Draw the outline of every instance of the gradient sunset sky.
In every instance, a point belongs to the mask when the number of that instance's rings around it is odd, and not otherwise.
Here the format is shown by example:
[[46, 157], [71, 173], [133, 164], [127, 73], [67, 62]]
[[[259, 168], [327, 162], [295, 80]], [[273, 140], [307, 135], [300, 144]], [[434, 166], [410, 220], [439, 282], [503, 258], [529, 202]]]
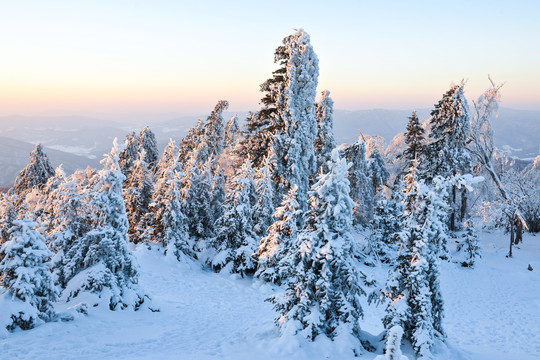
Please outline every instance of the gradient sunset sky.
[[350, 110], [376, 108], [408, 109], [433, 107], [452, 82], [468, 79], [466, 90], [469, 99], [474, 99], [489, 85], [488, 74], [497, 82], [505, 82], [502, 105], [507, 107], [540, 110], [540, 1], [275, 1], [243, 1], [101, 0], [85, 1], [63, 0], [0, 0], [0, 115], [121, 115], [140, 113], [204, 114], [209, 112], [219, 99], [230, 100], [232, 111], [257, 110], [260, 97], [259, 86], [274, 71], [273, 54], [283, 37], [302, 27], [309, 33], [320, 64], [319, 91], [330, 89], [336, 108]]

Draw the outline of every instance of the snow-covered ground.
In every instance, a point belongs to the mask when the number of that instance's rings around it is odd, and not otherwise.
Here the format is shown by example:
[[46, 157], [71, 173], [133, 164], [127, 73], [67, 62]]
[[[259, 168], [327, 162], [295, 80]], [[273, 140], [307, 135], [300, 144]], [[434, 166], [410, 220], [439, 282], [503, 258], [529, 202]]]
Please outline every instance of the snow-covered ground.
[[[162, 255], [158, 251], [141, 248], [135, 252], [141, 267], [140, 285], [153, 297], [153, 303], [160, 308], [161, 312], [139, 311], [110, 311], [106, 309], [90, 309], [89, 315], [67, 323], [49, 323], [29, 331], [18, 331], [0, 340], [0, 359], [270, 359], [341, 359], [354, 358], [352, 353], [320, 336], [315, 343], [309, 343], [299, 338], [280, 338], [273, 321], [275, 314], [270, 305], [263, 300], [278, 289], [257, 281], [203, 271], [197, 264], [185, 265]], [[540, 237], [525, 235], [524, 244], [515, 250], [514, 258], [507, 260], [507, 235], [496, 232], [480, 234], [484, 255], [473, 271], [451, 263], [442, 263], [441, 281], [446, 311], [445, 327], [448, 337], [448, 349], [438, 354], [437, 359], [540, 359]], [[383, 329], [379, 320], [385, 309], [366, 305], [362, 328], [375, 336]], [[381, 278], [387, 270], [378, 268], [372, 276]], [[377, 354], [365, 353], [360, 359], [373, 359]], [[404, 349], [406, 355], [413, 359], [409, 349]], [[526, 269], [530, 263], [534, 271]]]

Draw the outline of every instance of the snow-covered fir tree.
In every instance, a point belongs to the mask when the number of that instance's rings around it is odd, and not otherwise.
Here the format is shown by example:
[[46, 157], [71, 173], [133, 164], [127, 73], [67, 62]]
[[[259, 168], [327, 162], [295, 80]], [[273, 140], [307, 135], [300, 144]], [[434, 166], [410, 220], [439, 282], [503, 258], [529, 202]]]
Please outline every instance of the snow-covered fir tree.
[[[14, 203], [14, 196], [4, 193], [0, 193], [0, 245], [5, 242], [9, 240], [9, 235], [8, 230], [13, 226], [13, 222], [17, 219], [17, 209]], [[0, 259], [1, 261], [1, 254]]]
[[224, 146], [227, 148], [233, 149], [238, 142], [240, 138], [241, 134], [240, 126], [238, 122], [238, 115], [235, 113], [227, 123], [225, 127], [225, 131]]
[[263, 109], [256, 113], [251, 113], [248, 117], [245, 130], [245, 138], [241, 141], [240, 156], [244, 158], [249, 157], [253, 163], [255, 168], [260, 168], [264, 160], [273, 149], [276, 161], [274, 180], [277, 185], [277, 194], [278, 198], [287, 193], [295, 183], [298, 187], [298, 201], [304, 211], [307, 206], [307, 193], [309, 189], [309, 180], [316, 169], [316, 161], [314, 147], [314, 143], [317, 133], [317, 123], [315, 117], [315, 101], [318, 78], [318, 59], [311, 45], [309, 36], [304, 30], [299, 30], [283, 39], [283, 44], [275, 50], [275, 62], [279, 64], [279, 69], [273, 72], [273, 76], [260, 86], [265, 95], [261, 101]]
[[[185, 217], [182, 211], [181, 194], [181, 188], [182, 175], [180, 167], [175, 158], [171, 160], [168, 168], [161, 167], [162, 175], [157, 181], [152, 198], [153, 200], [149, 207], [152, 214], [152, 219], [150, 223], [145, 225], [145, 232], [152, 231], [147, 237], [153, 242], [162, 244], [167, 252], [171, 252], [176, 256], [179, 261], [184, 261], [193, 256], [193, 252], [189, 242], [189, 236]], [[163, 166], [164, 162], [159, 162]]]
[[142, 219], [146, 218], [149, 212], [149, 206], [152, 200], [152, 195], [154, 184], [153, 175], [145, 160], [146, 156], [146, 151], [142, 149], [137, 160], [133, 164], [131, 170], [124, 183], [123, 193], [125, 202], [129, 225], [128, 235], [131, 242], [138, 243], [141, 239], [142, 234], [144, 230], [139, 225]]
[[316, 103], [315, 112], [315, 116], [317, 123], [318, 132], [314, 144], [315, 151], [317, 162], [316, 172], [317, 171], [327, 172], [326, 164], [331, 158], [331, 152], [336, 146], [336, 142], [334, 138], [333, 123], [333, 101], [328, 90], [322, 91], [322, 97], [319, 103]]
[[379, 193], [387, 183], [389, 177], [389, 173], [386, 167], [385, 162], [380, 152], [376, 149], [373, 150], [366, 161], [367, 165], [368, 176], [372, 187], [372, 193], [375, 194]]
[[404, 337], [410, 341], [416, 353], [421, 357], [429, 358], [435, 339], [444, 339], [444, 332], [442, 327], [443, 311], [443, 301], [440, 289], [438, 263], [438, 249], [446, 234], [445, 215], [445, 204], [442, 198], [447, 186], [438, 177], [434, 186], [427, 185], [423, 180], [417, 181], [413, 172], [407, 175], [406, 183], [408, 184], [404, 201], [406, 216], [400, 236], [401, 247], [396, 264], [389, 274], [386, 287], [386, 294], [390, 299], [386, 315], [382, 321], [388, 331], [395, 326], [401, 326], [404, 331]]
[[283, 279], [287, 279], [292, 275], [287, 272], [287, 266], [280, 267], [280, 263], [291, 250], [294, 241], [298, 232], [296, 219], [301, 215], [299, 211], [299, 205], [296, 199], [297, 186], [293, 186], [287, 195], [284, 195], [281, 205], [277, 208], [273, 214], [274, 221], [268, 229], [267, 235], [261, 239], [257, 251], [257, 269], [255, 276], [269, 282], [280, 284]]
[[204, 132], [204, 121], [200, 118], [197, 123], [194, 127], [190, 128], [187, 135], [180, 141], [178, 148], [178, 161], [182, 166], [184, 170], [187, 165], [190, 157], [191, 157], [192, 153], [199, 145], [202, 141], [202, 137]]
[[134, 131], [126, 136], [124, 143], [125, 146], [119, 155], [119, 165], [123, 174], [128, 177], [131, 170], [133, 164], [138, 158], [139, 151], [138, 138], [137, 134]]
[[[138, 150], [136, 154], [138, 154], [144, 149], [145, 155], [144, 160], [148, 166], [150, 170], [154, 171], [158, 161], [159, 157], [159, 151], [158, 151], [156, 138], [154, 133], [147, 126], [142, 129], [139, 135], [138, 142]], [[136, 155], [134, 159], [139, 157]]]
[[342, 150], [344, 158], [352, 165], [347, 174], [350, 185], [350, 194], [355, 204], [353, 211], [353, 224], [360, 224], [366, 226], [372, 217], [374, 199], [374, 195], [368, 173], [368, 167], [366, 162], [365, 153], [366, 152], [365, 143], [361, 138], [355, 143], [346, 147]]
[[385, 360], [404, 360], [408, 358], [402, 356], [401, 346], [401, 342], [403, 334], [403, 330], [400, 325], [396, 325], [391, 328], [388, 331], [385, 352]]
[[38, 143], [30, 154], [30, 161], [26, 167], [20, 172], [15, 180], [13, 187], [10, 189], [9, 193], [18, 195], [19, 199], [19, 203], [24, 200], [24, 196], [34, 188], [42, 188], [50, 177], [54, 176], [54, 169], [51, 165], [46, 154], [43, 151], [42, 145]]
[[228, 101], [222, 100], [216, 104], [214, 109], [208, 117], [205, 124], [204, 130], [204, 134], [205, 140], [208, 145], [209, 152], [209, 156], [213, 156], [215, 159], [219, 158], [224, 148], [225, 144], [225, 126], [223, 118], [223, 111], [227, 110], [229, 106]]
[[464, 231], [461, 236], [461, 241], [457, 244], [456, 248], [457, 252], [461, 255], [459, 260], [463, 267], [473, 267], [476, 261], [481, 255], [480, 248], [478, 242], [478, 236], [473, 224], [472, 220], [467, 220], [464, 224]]
[[70, 253], [73, 247], [92, 229], [93, 211], [87, 204], [90, 202], [91, 190], [88, 186], [87, 174], [79, 171], [67, 178], [61, 167], [56, 170], [56, 177], [58, 180], [59, 184], [51, 193], [50, 197], [51, 201], [51, 210], [48, 214], [47, 229], [49, 242], [48, 246], [55, 254], [53, 261], [53, 270], [55, 282], [62, 288], [66, 287], [67, 282], [72, 275], [69, 268], [63, 266], [69, 261], [69, 257], [64, 254]]
[[322, 333], [332, 339], [341, 338], [356, 342], [356, 351], [361, 351], [359, 320], [362, 315], [360, 299], [364, 292], [360, 286], [359, 274], [354, 253], [354, 242], [351, 232], [353, 202], [349, 194], [349, 182], [346, 178], [346, 173], [350, 166], [344, 160], [339, 158], [338, 150], [332, 152], [332, 161], [328, 164], [329, 172], [321, 176], [310, 192], [310, 207], [305, 219], [306, 227], [297, 237], [292, 248], [282, 263], [289, 268], [290, 279], [286, 282], [286, 293], [269, 298], [280, 315], [276, 322], [283, 332], [289, 334], [300, 333], [308, 339], [313, 340]]
[[254, 180], [254, 172], [249, 159], [247, 159], [230, 182], [228, 186], [227, 197], [225, 203], [225, 213], [216, 221], [216, 229], [217, 235], [213, 241], [213, 245], [216, 250], [216, 254], [211, 263], [212, 267], [217, 271], [225, 271], [242, 274], [242, 276], [255, 273], [256, 263], [252, 255], [253, 255], [258, 244], [257, 237], [253, 230], [253, 210], [256, 200], [256, 192]]
[[138, 286], [138, 271], [136, 262], [128, 247], [128, 222], [124, 202], [122, 196], [122, 183], [125, 178], [121, 172], [118, 163], [118, 148], [115, 140], [111, 151], [102, 161], [103, 169], [96, 173], [94, 183], [87, 205], [93, 216], [91, 220], [92, 229], [82, 237], [74, 239], [68, 248], [63, 250], [64, 257], [62, 269], [67, 284], [62, 294], [62, 298], [67, 301], [76, 301], [85, 293], [84, 300], [94, 302], [90, 305], [106, 305], [112, 310], [130, 308], [137, 310], [144, 303], [148, 304], [148, 298]]
[[404, 135], [407, 148], [403, 152], [402, 157], [405, 161], [405, 169], [412, 168], [414, 159], [421, 163], [421, 158], [425, 144], [425, 131], [420, 122], [417, 115], [416, 111], [413, 111], [412, 115], [409, 117], [409, 121], [407, 125], [407, 130]]
[[385, 195], [380, 196], [375, 205], [371, 227], [372, 232], [369, 238], [367, 253], [371, 254], [378, 260], [384, 262], [391, 262], [390, 254], [394, 248], [399, 244], [398, 237], [404, 219], [403, 195], [403, 183], [399, 182], [395, 185], [395, 186], [389, 199]]
[[257, 201], [254, 207], [253, 212], [254, 232], [260, 237], [266, 236], [268, 228], [269, 228], [273, 221], [272, 217], [275, 207], [274, 205], [275, 201], [275, 187], [272, 178], [274, 160], [270, 157], [274, 154], [270, 154], [265, 160], [263, 167], [256, 171], [255, 184], [256, 187]]
[[156, 180], [158, 180], [163, 177], [168, 170], [172, 167], [173, 162], [177, 162], [179, 167], [178, 166], [178, 170], [181, 170], [181, 164], [178, 162], [179, 158], [178, 150], [175, 143], [173, 139], [170, 139], [161, 156], [156, 166], [156, 172], [155, 170]]
[[277, 110], [280, 120], [284, 125], [284, 132], [276, 135], [273, 146], [276, 156], [277, 164], [275, 169], [278, 189], [278, 195], [286, 194], [295, 183], [298, 187], [297, 197], [301, 210], [305, 211], [307, 207], [307, 195], [309, 188], [309, 179], [316, 170], [316, 162], [314, 144], [317, 133], [317, 123], [315, 119], [315, 98], [319, 72], [318, 59], [311, 45], [309, 36], [304, 30], [299, 30], [283, 40], [283, 45], [276, 50], [276, 58], [287, 63], [287, 71], [285, 75], [286, 81], [282, 94], [284, 105]]
[[[432, 179], [436, 176], [449, 177], [458, 174], [472, 174], [472, 159], [467, 144], [470, 128], [470, 120], [467, 101], [464, 94], [464, 81], [458, 85], [452, 85], [435, 107], [431, 113], [430, 124], [430, 142], [425, 148], [427, 156], [419, 164], [421, 171], [419, 175], [428, 180]], [[454, 185], [449, 193], [448, 201], [449, 209], [448, 225], [450, 230], [454, 231], [459, 227], [458, 223], [463, 221], [466, 215], [467, 207], [467, 198], [465, 189], [459, 194]]]
[[0, 250], [0, 308], [0, 326], [12, 331], [18, 328], [25, 330], [30, 329], [43, 322], [52, 320], [56, 315], [52, 304], [57, 298], [57, 291], [53, 283], [50, 271], [51, 264], [50, 260], [53, 254], [47, 248], [44, 237], [34, 228], [38, 225], [26, 217], [22, 220], [15, 220], [9, 231], [9, 240], [1, 245]]
[[213, 158], [205, 162], [201, 162], [199, 158], [207, 158], [205, 146], [203, 142], [196, 151], [192, 153], [183, 173], [181, 188], [182, 196], [182, 211], [186, 218], [189, 235], [197, 239], [199, 250], [203, 250], [207, 247], [201, 240], [208, 239], [214, 236], [214, 224], [216, 220], [212, 205], [213, 197], [213, 181], [212, 170]]

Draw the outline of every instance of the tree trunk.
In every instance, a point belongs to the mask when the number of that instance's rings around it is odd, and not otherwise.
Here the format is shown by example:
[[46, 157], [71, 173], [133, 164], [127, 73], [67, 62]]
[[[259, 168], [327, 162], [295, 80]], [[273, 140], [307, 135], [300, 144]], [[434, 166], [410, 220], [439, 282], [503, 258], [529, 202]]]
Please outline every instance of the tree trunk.
[[465, 188], [462, 192], [461, 209], [460, 218], [460, 222], [463, 223], [465, 219], [467, 210], [467, 200], [468, 200], [466, 191]]
[[456, 216], [456, 187], [454, 184], [452, 187], [452, 195], [451, 208], [450, 223], [449, 227], [451, 229], [449, 230], [454, 232], [456, 228], [455, 226]]
[[514, 227], [514, 221], [513, 223], [512, 218], [510, 218], [510, 241], [509, 252], [508, 257], [512, 257], [512, 247], [514, 243], [514, 230], [513, 225]]

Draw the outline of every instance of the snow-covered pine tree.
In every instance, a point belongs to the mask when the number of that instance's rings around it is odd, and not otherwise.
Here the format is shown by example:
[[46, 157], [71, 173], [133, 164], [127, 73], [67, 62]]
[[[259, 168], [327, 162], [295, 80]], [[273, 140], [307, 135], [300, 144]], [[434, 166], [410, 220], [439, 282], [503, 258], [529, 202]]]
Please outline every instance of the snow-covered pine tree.
[[318, 80], [318, 59], [311, 45], [309, 36], [304, 30], [299, 30], [283, 39], [283, 44], [276, 49], [274, 61], [280, 65], [279, 69], [273, 72], [273, 76], [261, 85], [261, 91], [266, 93], [261, 101], [263, 109], [256, 113], [250, 113], [247, 120], [245, 135], [240, 147], [240, 158], [251, 158], [255, 168], [260, 168], [264, 160], [272, 148], [276, 155], [276, 162], [274, 178], [278, 190], [277, 194], [278, 198], [287, 193], [291, 186], [295, 184], [298, 186], [298, 201], [304, 211], [307, 207], [307, 192], [309, 188], [309, 180], [316, 169], [316, 159], [313, 145], [317, 134], [317, 123], [315, 119], [315, 105], [316, 88]]
[[333, 106], [334, 102], [330, 96], [330, 91], [326, 90], [322, 92], [322, 97], [319, 103], [315, 103], [315, 117], [317, 121], [317, 127], [318, 129], [317, 136], [314, 143], [315, 152], [317, 160], [317, 172], [322, 170], [323, 173], [327, 172], [326, 164], [331, 158], [331, 152], [336, 146], [336, 142], [334, 138], [333, 123]]
[[[459, 174], [472, 174], [472, 158], [467, 145], [470, 129], [470, 120], [467, 101], [464, 94], [464, 81], [458, 85], [454, 85], [447, 91], [431, 113], [430, 124], [430, 143], [424, 148], [428, 155], [419, 163], [421, 177], [430, 180], [437, 176], [448, 177]], [[459, 228], [458, 223], [464, 221], [467, 208], [467, 199], [465, 189], [459, 195], [454, 185], [449, 193], [448, 201], [449, 207], [448, 227], [452, 232]]]
[[225, 142], [225, 126], [223, 118], [223, 111], [227, 110], [229, 106], [228, 101], [222, 100], [216, 104], [214, 109], [208, 117], [205, 124], [204, 130], [204, 134], [205, 140], [208, 145], [209, 155], [217, 159], [219, 158], [224, 148]]
[[456, 249], [458, 253], [462, 253], [462, 261], [460, 262], [463, 267], [473, 267], [475, 263], [477, 258], [481, 257], [480, 248], [478, 242], [478, 236], [474, 227], [472, 220], [467, 220], [464, 224], [464, 230], [461, 241], [457, 245]]
[[272, 214], [275, 209], [274, 202], [275, 204], [275, 187], [272, 178], [274, 161], [270, 156], [274, 155], [270, 152], [269, 156], [265, 159], [263, 167], [256, 171], [255, 185], [256, 187], [257, 201], [254, 207], [253, 212], [254, 232], [260, 237], [266, 236], [268, 228], [273, 224]]
[[286, 194], [295, 183], [298, 187], [297, 199], [302, 211], [307, 210], [307, 194], [309, 190], [309, 180], [316, 171], [316, 162], [314, 144], [317, 133], [317, 123], [315, 119], [315, 99], [319, 73], [318, 64], [318, 59], [311, 45], [309, 35], [301, 29], [283, 40], [283, 45], [276, 50], [276, 60], [280, 60], [286, 63], [285, 85], [282, 92], [283, 106], [278, 106], [277, 111], [279, 121], [283, 123], [284, 131], [276, 134], [273, 145], [277, 162], [275, 170], [278, 196]]
[[297, 237], [291, 250], [282, 263], [289, 268], [290, 278], [287, 282], [286, 294], [270, 297], [275, 309], [281, 313], [276, 323], [284, 333], [293, 334], [299, 332], [310, 340], [314, 340], [321, 333], [332, 339], [338, 338], [356, 342], [356, 349], [361, 351], [359, 319], [362, 315], [360, 297], [365, 293], [360, 286], [359, 274], [354, 254], [354, 242], [351, 232], [353, 202], [349, 194], [349, 182], [346, 178], [346, 173], [350, 166], [341, 158], [335, 149], [332, 153], [332, 161], [328, 164], [329, 172], [321, 176], [310, 192], [310, 208], [305, 218], [306, 227]]
[[407, 127], [407, 130], [404, 135], [405, 137], [405, 143], [407, 144], [407, 148], [403, 152], [401, 156], [405, 161], [405, 169], [411, 168], [415, 159], [419, 162], [422, 162], [422, 157], [426, 139], [424, 135], [425, 131], [419, 121], [416, 111], [413, 111], [411, 116], [408, 118], [409, 120]]
[[148, 166], [151, 171], [154, 171], [158, 161], [159, 157], [159, 152], [157, 146], [156, 138], [154, 133], [147, 126], [142, 129], [139, 135], [138, 142], [138, 149], [135, 155], [134, 160], [138, 158], [138, 154], [144, 149], [145, 153], [145, 157], [144, 160]]
[[269, 282], [280, 284], [283, 279], [287, 279], [292, 275], [286, 272], [287, 267], [280, 268], [279, 263], [292, 251], [291, 249], [298, 232], [296, 219], [301, 215], [298, 210], [299, 205], [296, 199], [297, 186], [293, 186], [289, 193], [283, 197], [283, 201], [273, 214], [274, 221], [268, 229], [267, 235], [261, 239], [257, 251], [257, 269], [255, 276]]
[[398, 182], [395, 186], [390, 197], [380, 196], [375, 205], [371, 226], [372, 232], [369, 239], [369, 248], [367, 252], [373, 254], [379, 260], [387, 263], [391, 262], [390, 255], [399, 243], [399, 232], [401, 231], [404, 218], [403, 196], [403, 182]]
[[146, 156], [145, 150], [141, 149], [138, 159], [134, 162], [130, 171], [124, 183], [124, 187], [123, 191], [129, 226], [128, 235], [131, 242], [136, 243], [140, 242], [144, 231], [139, 225], [141, 221], [145, 219], [149, 213], [149, 206], [152, 201], [152, 195], [154, 186], [153, 175], [145, 160]]
[[44, 237], [35, 229], [37, 224], [27, 218], [22, 220], [15, 220], [9, 232], [9, 240], [1, 245], [0, 250], [0, 301], [2, 311], [0, 311], [0, 326], [12, 331], [18, 328], [25, 330], [30, 329], [44, 321], [51, 321], [56, 315], [52, 304], [57, 298], [57, 291], [53, 283], [50, 271], [51, 264], [50, 260], [53, 254], [47, 248]]
[[13, 187], [12, 187], [8, 193], [18, 195], [18, 203], [24, 201], [24, 196], [34, 188], [42, 188], [50, 177], [54, 176], [54, 169], [51, 165], [46, 154], [43, 152], [43, 148], [39, 142], [30, 154], [30, 161], [26, 167], [20, 172], [15, 180]]
[[137, 310], [144, 303], [148, 304], [148, 298], [138, 286], [138, 271], [135, 259], [128, 247], [128, 222], [124, 202], [122, 196], [122, 183], [125, 178], [121, 172], [118, 163], [118, 149], [115, 138], [112, 150], [102, 161], [103, 169], [97, 172], [87, 205], [93, 216], [91, 223], [92, 229], [82, 237], [74, 239], [70, 248], [64, 251], [63, 271], [67, 284], [62, 294], [62, 298], [67, 301], [76, 301], [85, 293], [84, 301], [93, 301], [95, 305], [107, 305], [112, 310], [130, 308]]
[[[156, 177], [156, 181], [159, 181], [171, 167], [173, 162], [178, 162], [179, 157], [178, 150], [175, 143], [173, 139], [170, 139], [161, 156], [156, 166], [156, 172], [155, 170]], [[181, 164], [176, 165], [178, 170], [181, 170]]]
[[135, 160], [137, 160], [139, 152], [138, 138], [136, 132], [131, 132], [133, 133], [127, 135], [124, 143], [125, 146], [119, 155], [119, 165], [122, 172], [127, 178], [131, 170], [131, 168]]
[[253, 256], [257, 246], [257, 236], [253, 230], [253, 207], [256, 201], [256, 192], [254, 180], [254, 172], [250, 160], [247, 159], [237, 173], [231, 180], [228, 186], [227, 197], [225, 203], [225, 211], [223, 216], [216, 221], [216, 230], [217, 234], [213, 242], [213, 246], [216, 250], [216, 256], [212, 259], [211, 264], [214, 270], [219, 271], [226, 271], [234, 273], [239, 273], [242, 277], [246, 274], [253, 274], [256, 268], [256, 263]]
[[64, 255], [75, 250], [71, 249], [78, 244], [77, 240], [84, 237], [92, 228], [93, 210], [89, 208], [91, 190], [88, 186], [87, 174], [79, 171], [75, 173], [68, 178], [59, 166], [56, 171], [56, 177], [59, 181], [58, 185], [51, 193], [51, 210], [49, 215], [48, 230], [49, 247], [55, 254], [53, 261], [53, 270], [55, 282], [63, 289], [65, 287], [70, 276], [69, 267], [63, 267], [69, 261], [69, 257]]
[[389, 173], [386, 167], [385, 162], [382, 156], [378, 150], [374, 149], [371, 153], [366, 161], [367, 165], [368, 176], [372, 187], [372, 193], [376, 195], [378, 193], [387, 185], [387, 181], [389, 177]]
[[202, 137], [204, 132], [204, 121], [200, 118], [197, 123], [194, 127], [190, 128], [187, 135], [180, 141], [178, 148], [178, 160], [184, 170], [187, 166], [192, 153], [199, 145], [202, 141]]
[[403, 334], [403, 330], [400, 325], [396, 325], [389, 329], [388, 332], [386, 345], [385, 352], [385, 360], [403, 360], [408, 358], [402, 357], [401, 346], [401, 342]]
[[194, 238], [197, 242], [198, 251], [205, 251], [206, 246], [204, 239], [208, 239], [214, 236], [214, 224], [216, 220], [212, 206], [213, 196], [212, 192], [213, 188], [213, 182], [212, 169], [213, 159], [210, 159], [205, 162], [201, 162], [199, 158], [207, 158], [206, 143], [201, 143], [199, 147], [192, 153], [183, 173], [181, 188], [182, 196], [182, 211], [185, 216], [189, 235]]
[[446, 214], [445, 209], [446, 205], [442, 199], [446, 188], [441, 181], [436, 179], [435, 187], [425, 184], [423, 180], [417, 181], [414, 174], [407, 174], [406, 182], [408, 185], [404, 201], [406, 212], [406, 216], [400, 236], [401, 247], [395, 267], [390, 271], [386, 287], [386, 294], [391, 301], [387, 308], [387, 313], [383, 320], [386, 329], [389, 330], [395, 326], [401, 326], [404, 331], [404, 335], [411, 343], [416, 353], [421, 357], [429, 358], [435, 339], [444, 339], [444, 332], [442, 327], [443, 311], [443, 301], [440, 289], [438, 263], [438, 248], [445, 234], [446, 227], [444, 222]]
[[346, 147], [342, 150], [344, 158], [352, 165], [347, 174], [350, 185], [350, 194], [355, 204], [353, 211], [353, 224], [367, 226], [372, 216], [374, 197], [370, 180], [368, 177], [368, 169], [365, 157], [366, 148], [364, 140], [360, 139], [355, 143]]
[[[146, 233], [151, 230], [152, 234], [148, 236], [153, 242], [162, 244], [167, 252], [172, 252], [180, 262], [194, 255], [192, 249], [188, 243], [189, 237], [187, 230], [186, 220], [181, 207], [181, 192], [180, 188], [182, 179], [182, 174], [180, 168], [174, 157], [168, 164], [168, 168], [164, 168], [165, 163], [160, 161], [161, 176], [157, 181], [152, 198], [153, 202], [150, 205], [150, 211], [152, 214], [152, 220], [145, 229]], [[151, 229], [148, 228], [150, 224]]]
[[[13, 222], [17, 219], [17, 209], [14, 203], [14, 196], [4, 193], [0, 193], [0, 245], [5, 242], [9, 240], [9, 235], [8, 230], [13, 226]], [[0, 254], [0, 260], [2, 259]]]
[[235, 113], [227, 123], [225, 127], [225, 131], [224, 146], [227, 148], [233, 149], [239, 140], [241, 135], [240, 128], [238, 121], [238, 115]]

